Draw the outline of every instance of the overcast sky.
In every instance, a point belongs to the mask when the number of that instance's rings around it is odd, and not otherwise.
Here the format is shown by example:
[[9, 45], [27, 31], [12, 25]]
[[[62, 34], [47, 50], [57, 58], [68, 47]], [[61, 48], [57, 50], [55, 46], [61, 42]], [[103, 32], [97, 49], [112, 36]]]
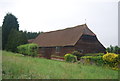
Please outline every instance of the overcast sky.
[[0, 26], [2, 26], [2, 23], [5, 15], [9, 12], [16, 16], [18, 19], [19, 24], [20, 26], [20, 30], [24, 30], [36, 32], [40, 31], [47, 32], [45, 31], [50, 31], [67, 28], [68, 27], [73, 27], [77, 25], [85, 24], [86, 23], [89, 28], [97, 35], [97, 37], [104, 46], [107, 47], [110, 45], [118, 45], [118, 0], [0, 0]]

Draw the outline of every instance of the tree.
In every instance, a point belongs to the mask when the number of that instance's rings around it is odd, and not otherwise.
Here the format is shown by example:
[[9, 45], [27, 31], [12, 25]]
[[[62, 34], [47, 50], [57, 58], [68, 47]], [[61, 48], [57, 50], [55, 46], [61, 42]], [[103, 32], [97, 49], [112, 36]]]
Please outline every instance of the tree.
[[27, 43], [27, 39], [24, 33], [16, 30], [14, 29], [12, 29], [8, 38], [8, 41], [5, 47], [6, 50], [8, 51], [17, 52], [17, 46], [22, 45]]
[[24, 31], [25, 34], [28, 40], [30, 39], [34, 39], [40, 34], [44, 32], [30, 32]]
[[118, 46], [114, 46], [110, 45], [110, 47], [107, 47], [106, 51], [110, 53], [113, 53], [120, 54], [120, 47]]
[[13, 14], [9, 13], [8, 12], [4, 18], [2, 26], [2, 47], [4, 50], [6, 43], [7, 45], [8, 37], [9, 35], [11, 30], [14, 29], [17, 31], [19, 31], [19, 25], [17, 19]]

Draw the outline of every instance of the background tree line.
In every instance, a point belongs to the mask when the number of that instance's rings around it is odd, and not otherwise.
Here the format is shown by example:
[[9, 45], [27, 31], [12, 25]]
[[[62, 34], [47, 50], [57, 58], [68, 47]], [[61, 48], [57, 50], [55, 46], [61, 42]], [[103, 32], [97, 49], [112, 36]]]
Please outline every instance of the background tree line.
[[36, 38], [39, 34], [44, 33], [39, 31], [40, 32], [29, 32], [20, 30], [22, 31], [20, 32], [23, 32], [26, 36], [28, 40], [31, 39], [32, 39]]
[[111, 46], [109, 47], [107, 47], [106, 50], [107, 52], [112, 53], [120, 54], [120, 47], [116, 46], [109, 45]]
[[34, 32], [20, 31], [19, 28], [19, 24], [16, 17], [11, 13], [7, 13], [3, 20], [2, 29], [2, 49], [5, 50], [15, 52], [17, 52], [17, 46], [22, 45], [28, 43], [28, 39], [33, 39], [39, 35], [40, 33], [41, 32], [36, 33], [38, 32]]

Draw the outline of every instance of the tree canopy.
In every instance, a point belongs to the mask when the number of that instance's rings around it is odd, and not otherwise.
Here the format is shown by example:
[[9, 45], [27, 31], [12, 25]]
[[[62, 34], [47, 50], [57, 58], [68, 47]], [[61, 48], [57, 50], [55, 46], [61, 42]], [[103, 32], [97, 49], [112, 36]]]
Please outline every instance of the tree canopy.
[[17, 19], [13, 14], [9, 13], [8, 12], [4, 18], [2, 26], [2, 47], [4, 50], [6, 43], [7, 45], [8, 37], [9, 35], [11, 30], [14, 29], [17, 31], [19, 31], [19, 25]]
[[14, 29], [12, 29], [8, 38], [8, 41], [5, 47], [6, 49], [6, 50], [14, 52], [17, 52], [17, 46], [22, 45], [27, 43], [27, 39], [24, 33], [22, 32], [20, 32]]
[[34, 39], [40, 34], [44, 32], [30, 32], [24, 31], [25, 34], [28, 40], [30, 39]]

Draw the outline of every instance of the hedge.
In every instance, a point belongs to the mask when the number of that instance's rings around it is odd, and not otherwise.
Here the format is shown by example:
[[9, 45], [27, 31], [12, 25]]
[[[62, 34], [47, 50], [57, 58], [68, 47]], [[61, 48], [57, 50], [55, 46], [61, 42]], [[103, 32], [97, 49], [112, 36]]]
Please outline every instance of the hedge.
[[87, 60], [88, 63], [93, 62], [97, 65], [103, 65], [104, 63], [104, 59], [103, 61], [102, 56], [84, 56], [80, 58], [86, 60]]
[[33, 44], [27, 44], [18, 46], [17, 48], [19, 53], [23, 54], [24, 55], [33, 56], [33, 57], [37, 56], [38, 52], [38, 46], [39, 45], [35, 44], [31, 43]]

